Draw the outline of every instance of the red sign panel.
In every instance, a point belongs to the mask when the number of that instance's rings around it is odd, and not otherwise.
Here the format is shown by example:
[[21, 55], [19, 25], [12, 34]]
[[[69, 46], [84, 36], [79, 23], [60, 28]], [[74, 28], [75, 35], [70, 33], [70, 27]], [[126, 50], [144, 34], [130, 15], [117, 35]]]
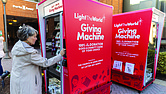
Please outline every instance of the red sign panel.
[[63, 4], [64, 6], [64, 14], [66, 41], [67, 62], [69, 77], [70, 93], [74, 94], [75, 93], [84, 93], [98, 87], [103, 84], [107, 83], [110, 79], [111, 63], [111, 56], [112, 26], [112, 7], [107, 5], [102, 4], [91, 0], [80, 0], [82, 1], [74, 0], [64, 0]]
[[112, 64], [113, 69], [112, 80], [126, 85], [132, 87], [139, 89], [141, 89], [143, 86], [144, 73], [146, 61], [148, 47], [149, 39], [150, 28], [151, 24], [152, 14], [152, 10], [150, 9], [146, 10], [140, 11], [126, 13], [118, 15], [113, 16], [113, 34], [112, 38], [113, 42], [112, 43], [113, 47], [112, 52], [112, 59], [113, 57]]

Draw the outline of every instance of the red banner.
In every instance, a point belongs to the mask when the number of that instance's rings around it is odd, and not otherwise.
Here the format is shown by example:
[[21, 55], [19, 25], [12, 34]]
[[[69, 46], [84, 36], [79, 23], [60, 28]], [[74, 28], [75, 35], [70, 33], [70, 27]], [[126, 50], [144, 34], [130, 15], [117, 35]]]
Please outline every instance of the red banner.
[[[112, 33], [112, 7], [95, 1], [89, 0], [80, 0], [82, 1], [74, 0], [64, 0], [63, 4], [64, 8], [65, 34], [66, 32], [66, 44], [67, 62], [69, 77], [70, 93], [75, 94], [80, 93], [84, 93], [96, 88], [100, 87], [101, 85], [106, 83], [110, 81], [111, 69], [111, 45], [112, 37], [111, 39]], [[102, 91], [105, 92], [107, 91]]]
[[112, 80], [126, 85], [141, 90], [143, 86], [144, 73], [145, 69], [146, 61], [148, 47], [149, 39], [150, 28], [152, 19], [152, 10], [150, 9], [146, 9], [148, 10], [137, 11], [133, 12], [125, 13], [118, 15], [113, 16], [113, 34], [112, 39], [113, 39], [112, 59], [113, 57], [112, 64], [113, 69], [112, 74]]

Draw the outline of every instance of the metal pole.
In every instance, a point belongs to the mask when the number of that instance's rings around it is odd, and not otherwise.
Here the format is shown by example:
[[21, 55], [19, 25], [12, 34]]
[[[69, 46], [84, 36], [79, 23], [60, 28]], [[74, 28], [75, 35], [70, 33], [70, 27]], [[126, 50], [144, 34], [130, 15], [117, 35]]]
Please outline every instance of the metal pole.
[[5, 33], [5, 40], [6, 44], [5, 51], [6, 55], [5, 55], [4, 59], [10, 59], [11, 57], [9, 55], [8, 45], [7, 34], [7, 30], [6, 17], [6, 9], [5, 5], [7, 4], [3, 4], [4, 8], [4, 23], [5, 29], [4, 27]]

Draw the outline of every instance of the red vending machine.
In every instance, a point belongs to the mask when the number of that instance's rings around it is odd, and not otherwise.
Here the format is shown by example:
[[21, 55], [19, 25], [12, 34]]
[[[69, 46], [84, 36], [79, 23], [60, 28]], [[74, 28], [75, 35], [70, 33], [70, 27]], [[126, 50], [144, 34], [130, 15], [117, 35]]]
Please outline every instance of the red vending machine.
[[113, 16], [113, 27], [112, 40], [113, 38], [112, 45], [113, 45], [112, 50], [112, 81], [114, 81], [141, 91], [143, 90], [155, 80], [156, 72], [157, 68], [157, 64], [159, 53], [161, 40], [165, 14], [158, 10], [154, 8], [149, 8], [151, 9], [146, 9], [137, 11], [129, 12], [116, 15]]
[[113, 7], [91, 0], [80, 0], [82, 1], [74, 0], [45, 0], [37, 4], [38, 18], [40, 31], [41, 47], [43, 57], [49, 58], [57, 55], [62, 48], [66, 48], [66, 55], [63, 59], [63, 62], [60, 62], [44, 70], [44, 75], [45, 89], [46, 93], [51, 94], [57, 93], [66, 94], [93, 94], [98, 93], [96, 94], [110, 93], [110, 86], [112, 83], [110, 82], [111, 72], [111, 46], [112, 38], [109, 36], [112, 35], [112, 16], [113, 12], [112, 11]]

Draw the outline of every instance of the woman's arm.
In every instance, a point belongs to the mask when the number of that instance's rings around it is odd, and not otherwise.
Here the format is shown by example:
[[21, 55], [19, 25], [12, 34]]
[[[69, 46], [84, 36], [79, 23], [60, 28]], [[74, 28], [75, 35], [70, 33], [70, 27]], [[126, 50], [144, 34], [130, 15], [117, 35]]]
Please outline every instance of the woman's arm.
[[52, 65], [62, 60], [62, 55], [60, 54], [49, 59], [43, 57], [39, 54], [35, 53], [32, 53], [31, 56], [31, 62], [36, 65], [44, 67], [47, 67]]

